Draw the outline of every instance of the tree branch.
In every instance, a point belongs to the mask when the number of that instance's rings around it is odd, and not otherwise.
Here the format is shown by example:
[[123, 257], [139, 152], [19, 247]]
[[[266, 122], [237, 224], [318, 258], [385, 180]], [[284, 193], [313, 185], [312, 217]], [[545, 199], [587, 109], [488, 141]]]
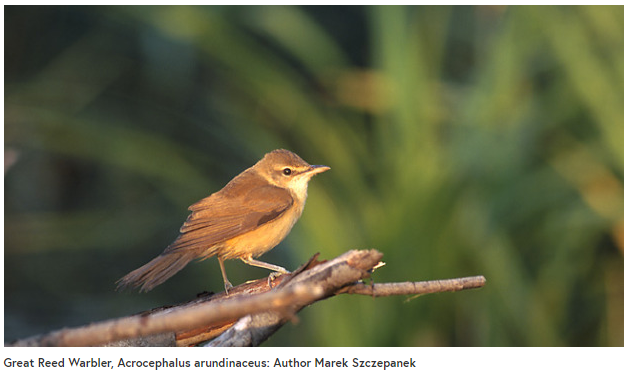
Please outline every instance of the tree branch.
[[188, 346], [211, 340], [206, 346], [254, 346], [259, 345], [304, 307], [322, 299], [342, 293], [371, 295], [375, 297], [384, 296], [433, 293], [483, 287], [485, 280], [483, 276], [434, 281], [374, 284], [363, 284], [360, 280], [369, 277], [373, 270], [383, 265], [380, 261], [382, 254], [375, 250], [352, 250], [332, 260], [319, 262], [316, 255], [294, 272], [270, 280], [266, 278], [243, 284], [232, 289], [228, 295], [222, 292], [217, 294], [204, 293], [194, 300], [174, 306], [157, 308], [137, 315], [105, 321], [71, 329], [63, 329], [46, 334], [16, 341], [9, 346]]

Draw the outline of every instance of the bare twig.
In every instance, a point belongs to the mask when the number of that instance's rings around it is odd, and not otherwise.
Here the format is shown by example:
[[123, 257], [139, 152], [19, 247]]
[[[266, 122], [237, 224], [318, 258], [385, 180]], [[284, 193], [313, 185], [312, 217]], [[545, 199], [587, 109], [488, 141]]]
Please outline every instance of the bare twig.
[[415, 282], [387, 283], [376, 283], [372, 285], [368, 285], [363, 283], [357, 283], [344, 288], [338, 293], [356, 294], [360, 294], [378, 297], [400, 295], [418, 295], [445, 292], [450, 292], [483, 287], [486, 281], [484, 276], [476, 276], [472, 277], [468, 277], [452, 279]]

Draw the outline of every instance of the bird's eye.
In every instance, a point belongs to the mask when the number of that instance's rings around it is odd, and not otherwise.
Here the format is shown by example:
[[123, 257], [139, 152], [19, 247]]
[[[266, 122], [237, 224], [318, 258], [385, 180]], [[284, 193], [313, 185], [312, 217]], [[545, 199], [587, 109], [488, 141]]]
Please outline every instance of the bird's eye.
[[284, 168], [283, 170], [283, 174], [287, 176], [291, 175], [292, 171], [290, 168]]

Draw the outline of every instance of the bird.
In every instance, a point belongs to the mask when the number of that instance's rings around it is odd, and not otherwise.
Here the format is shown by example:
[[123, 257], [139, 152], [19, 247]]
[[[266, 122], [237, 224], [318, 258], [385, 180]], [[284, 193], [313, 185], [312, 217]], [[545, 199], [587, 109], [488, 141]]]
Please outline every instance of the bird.
[[140, 287], [140, 292], [147, 292], [164, 282], [185, 267], [189, 262], [217, 256], [226, 293], [233, 287], [227, 277], [224, 265], [224, 260], [239, 259], [249, 265], [268, 269], [281, 274], [290, 273], [286, 268], [254, 259], [275, 247], [287, 236], [302, 213], [306, 202], [308, 183], [314, 175], [327, 171], [330, 167], [323, 165], [310, 165], [293, 152], [283, 149], [277, 149], [268, 153], [254, 165], [236, 176], [220, 190], [193, 204], [188, 208], [191, 212], [179, 230], [180, 234], [160, 255], [139, 268], [132, 271], [117, 281], [117, 290], [129, 287]]

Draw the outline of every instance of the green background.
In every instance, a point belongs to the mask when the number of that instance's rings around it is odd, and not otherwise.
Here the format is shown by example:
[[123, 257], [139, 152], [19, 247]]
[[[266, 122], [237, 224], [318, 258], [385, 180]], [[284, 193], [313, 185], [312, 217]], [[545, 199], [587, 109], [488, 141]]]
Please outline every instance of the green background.
[[[216, 259], [193, 264], [148, 294], [114, 291], [116, 280], [159, 254], [176, 236], [189, 205], [215, 191], [270, 150], [287, 147], [312, 164], [327, 164], [333, 169], [312, 180], [304, 214], [287, 239], [261, 259], [293, 269], [317, 252], [326, 260], [351, 249], [378, 248], [387, 264], [372, 276], [376, 282], [413, 281], [482, 275], [488, 279], [484, 289], [406, 299], [340, 296], [316, 304], [299, 313], [300, 323], [286, 325], [264, 345], [280, 346], [623, 346], [623, 200], [623, 6], [563, 7], [400, 7], [269, 7], [6, 7], [5, 12], [5, 169], [4, 341], [127, 314], [192, 298], [201, 291], [221, 291], [222, 281]], [[269, 272], [231, 260], [226, 267], [234, 284], [266, 276]]]

